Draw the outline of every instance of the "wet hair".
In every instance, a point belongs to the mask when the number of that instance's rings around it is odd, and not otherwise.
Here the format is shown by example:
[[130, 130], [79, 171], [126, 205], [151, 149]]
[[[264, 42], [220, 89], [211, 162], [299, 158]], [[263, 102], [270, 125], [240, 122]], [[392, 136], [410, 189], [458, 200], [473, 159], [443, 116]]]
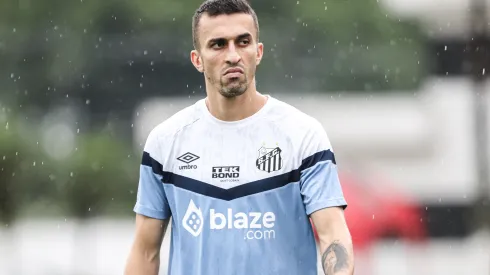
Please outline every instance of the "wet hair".
[[213, 17], [225, 14], [227, 15], [241, 13], [248, 14], [252, 16], [256, 29], [256, 39], [259, 40], [259, 27], [257, 15], [250, 5], [247, 0], [206, 0], [195, 12], [193, 17], [192, 24], [192, 28], [193, 42], [194, 48], [198, 50], [200, 49], [198, 33], [198, 29], [200, 20], [203, 14], [207, 14], [208, 16]]

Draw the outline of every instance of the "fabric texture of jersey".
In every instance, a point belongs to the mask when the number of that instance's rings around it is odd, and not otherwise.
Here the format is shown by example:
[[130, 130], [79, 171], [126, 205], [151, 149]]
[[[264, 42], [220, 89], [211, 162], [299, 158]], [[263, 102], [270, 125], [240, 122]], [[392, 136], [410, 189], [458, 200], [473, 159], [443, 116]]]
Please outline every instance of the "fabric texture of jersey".
[[309, 218], [310, 214], [323, 208], [347, 205], [339, 181], [334, 154], [326, 132], [318, 121], [282, 101], [269, 96], [267, 102], [255, 115], [236, 122], [226, 122], [218, 120], [210, 114], [203, 99], [177, 113], [153, 129], [149, 135], [144, 148], [135, 212], [155, 219], [166, 219], [172, 217], [172, 232], [168, 275], [294, 274], [317, 275], [317, 250]]

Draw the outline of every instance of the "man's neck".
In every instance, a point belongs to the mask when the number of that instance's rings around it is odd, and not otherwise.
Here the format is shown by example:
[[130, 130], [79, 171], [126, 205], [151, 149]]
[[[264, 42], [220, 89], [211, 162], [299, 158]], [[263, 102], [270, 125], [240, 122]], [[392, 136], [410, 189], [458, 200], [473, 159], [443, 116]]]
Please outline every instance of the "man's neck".
[[209, 93], [206, 99], [206, 105], [210, 113], [219, 120], [228, 121], [236, 121], [244, 119], [251, 116], [260, 110], [264, 106], [267, 101], [267, 97], [257, 92], [254, 87], [250, 87], [244, 94], [233, 98], [226, 98], [217, 92]]

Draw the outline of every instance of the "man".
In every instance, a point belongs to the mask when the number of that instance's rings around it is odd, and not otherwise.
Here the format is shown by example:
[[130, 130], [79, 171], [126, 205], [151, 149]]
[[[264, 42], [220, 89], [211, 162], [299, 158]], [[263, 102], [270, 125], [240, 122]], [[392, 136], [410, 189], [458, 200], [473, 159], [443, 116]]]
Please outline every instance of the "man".
[[193, 18], [193, 36], [195, 49], [189, 54], [193, 65], [205, 78], [207, 97], [179, 112], [153, 129], [149, 135], [144, 150], [136, 206], [136, 229], [135, 238], [126, 267], [126, 275], [153, 275], [158, 273], [162, 238], [172, 216], [172, 232], [168, 275], [270, 274], [317, 275], [317, 250], [310, 219], [318, 232], [324, 273], [330, 275], [353, 275], [354, 260], [351, 238], [342, 212], [346, 205], [338, 177], [335, 159], [327, 134], [317, 121], [285, 103], [256, 91], [255, 73], [263, 55], [263, 45], [259, 42], [259, 28], [256, 14], [245, 0], [208, 0], [199, 7]]

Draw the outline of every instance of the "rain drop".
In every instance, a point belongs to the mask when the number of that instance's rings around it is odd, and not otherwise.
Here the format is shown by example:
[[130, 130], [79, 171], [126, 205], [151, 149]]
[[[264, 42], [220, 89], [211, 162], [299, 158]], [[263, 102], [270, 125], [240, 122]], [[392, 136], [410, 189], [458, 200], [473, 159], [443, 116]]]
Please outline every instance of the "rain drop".
[[297, 5], [299, 5], [300, 1], [297, 1]]
[[143, 86], [143, 83], [140, 83], [140, 88], [144, 87]]
[[444, 51], [447, 51], [448, 47], [447, 44], [444, 49]]
[[148, 51], [146, 50], [144, 50], [143, 54], [146, 55], [148, 54]]
[[13, 28], [13, 32], [15, 33], [16, 32], [16, 28]]
[[89, 213], [91, 210], [91, 208], [88, 208]]
[[5, 129], [6, 128], [7, 131], [9, 128], [9, 123], [7, 121], [6, 125]]
[[15, 77], [14, 73], [11, 73], [10, 77], [13, 78]]
[[80, 130], [81, 129], [77, 129], [77, 134], [79, 134]]
[[85, 103], [87, 104], [85, 105], [89, 105], [90, 104], [90, 100], [88, 98]]
[[73, 172], [70, 172], [70, 177], [73, 177], [74, 173], [73, 175]]
[[34, 160], [33, 165], [34, 166], [36, 166], [36, 162]]

